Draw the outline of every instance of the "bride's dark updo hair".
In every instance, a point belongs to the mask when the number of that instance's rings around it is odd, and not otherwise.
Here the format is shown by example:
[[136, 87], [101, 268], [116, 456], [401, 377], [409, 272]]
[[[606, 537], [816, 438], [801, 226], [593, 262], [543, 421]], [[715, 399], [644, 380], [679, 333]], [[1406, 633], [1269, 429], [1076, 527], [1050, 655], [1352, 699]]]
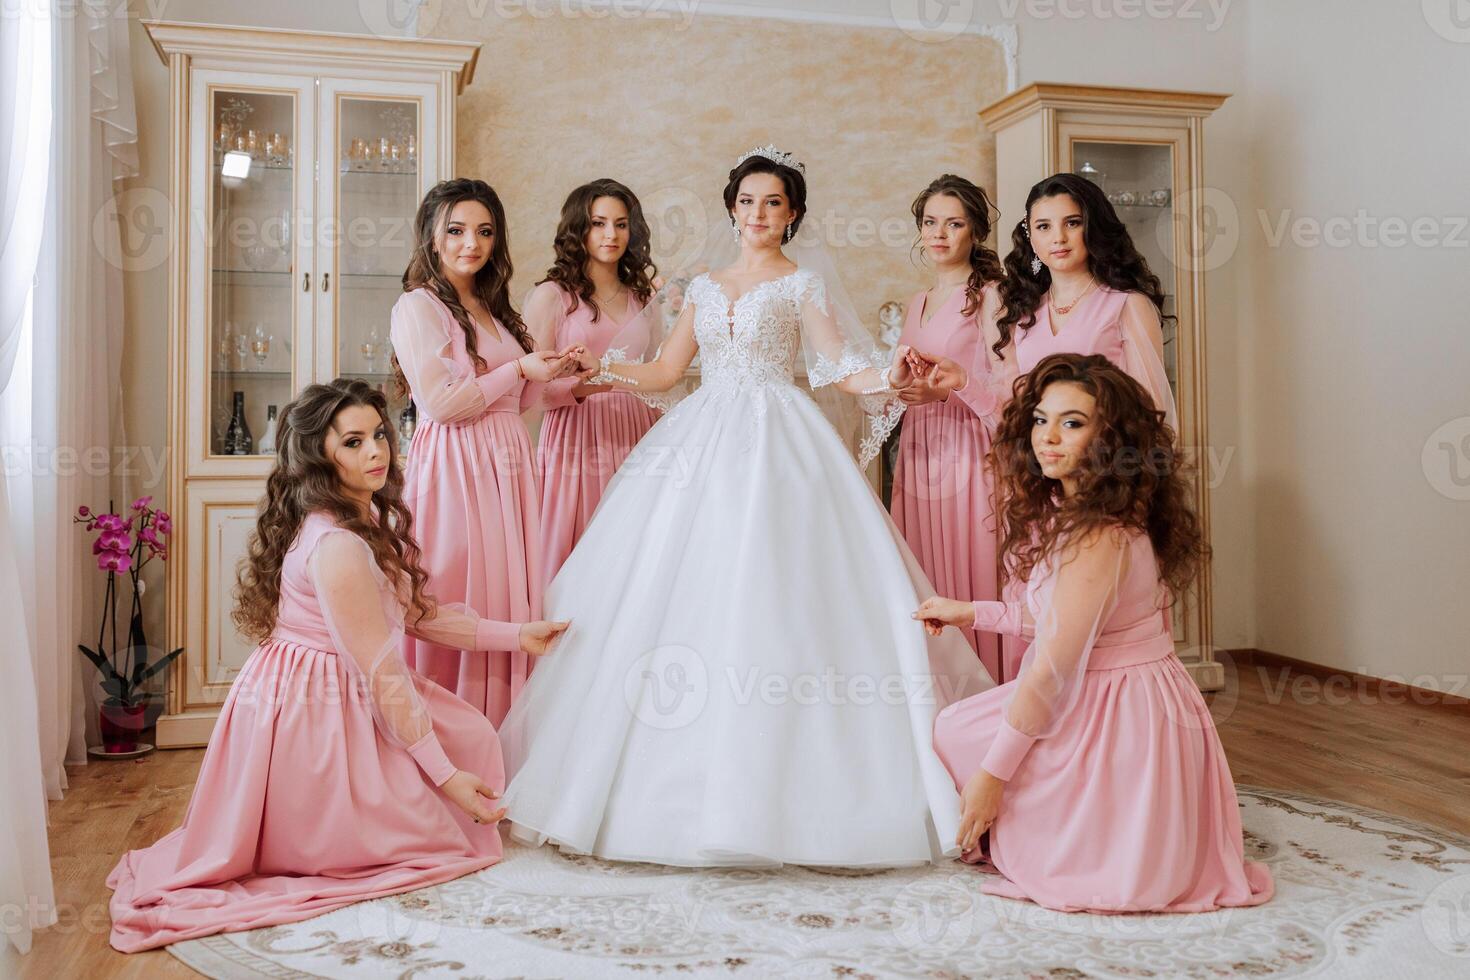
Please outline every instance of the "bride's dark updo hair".
[[793, 239], [806, 213], [806, 185], [804, 175], [796, 168], [759, 155], [752, 155], [736, 165], [729, 173], [728, 181], [722, 194], [727, 214], [734, 209], [741, 182], [750, 174], [767, 173], [777, 175], [783, 183], [786, 195], [796, 215], [790, 227]]

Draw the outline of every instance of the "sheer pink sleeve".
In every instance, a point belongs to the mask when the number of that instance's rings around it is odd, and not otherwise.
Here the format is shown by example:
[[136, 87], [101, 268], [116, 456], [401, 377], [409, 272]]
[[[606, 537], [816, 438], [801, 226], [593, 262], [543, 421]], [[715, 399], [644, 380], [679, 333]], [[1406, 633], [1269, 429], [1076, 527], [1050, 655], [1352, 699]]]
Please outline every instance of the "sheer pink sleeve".
[[493, 651], [520, 651], [520, 623], [498, 621], [482, 618], [466, 605], [459, 603], [450, 604], [438, 603], [435, 614], [405, 627], [407, 634], [447, 647], [462, 650]]
[[478, 377], [469, 367], [453, 360], [450, 328], [459, 329], [446, 316], [442, 305], [424, 291], [416, 290], [400, 296], [391, 313], [391, 337], [394, 351], [410, 387], [416, 407], [429, 418], [444, 424], [465, 423], [479, 418], [491, 403], [515, 389], [522, 379], [515, 362], [507, 362]]
[[1035, 637], [1023, 659], [1015, 687], [996, 737], [981, 763], [983, 768], [1001, 780], [1011, 779], [1035, 740], [1052, 735], [1079, 699], [1090, 654], [1103, 627], [1115, 607], [1127, 559], [1127, 535], [1119, 529], [1091, 533], [1087, 539], [1067, 548], [1058, 572], [1034, 571], [1050, 578], [1040, 593], [1040, 614], [1034, 627]]
[[1178, 417], [1164, 362], [1162, 323], [1159, 311], [1147, 297], [1135, 292], [1128, 295], [1120, 316], [1120, 325], [1123, 342], [1124, 370], [1147, 390], [1153, 399], [1156, 408], [1164, 412], [1166, 422], [1179, 438]]
[[1026, 602], [1017, 601], [979, 600], [973, 603], [975, 614], [974, 628], [985, 631], [1028, 638], [1035, 637], [1035, 625]]
[[975, 319], [980, 328], [981, 338], [975, 348], [971, 364], [963, 365], [967, 372], [967, 383], [955, 393], [985, 424], [993, 432], [999, 421], [1001, 411], [1011, 395], [1012, 386], [1018, 373], [1013, 344], [1003, 348], [1003, 356], [998, 357], [992, 349], [999, 339], [998, 320], [1002, 309], [998, 291], [993, 283], [983, 289], [980, 309], [976, 311]]
[[[546, 281], [533, 288], [523, 304], [523, 318], [537, 350], [556, 351], [562, 346], [561, 332], [567, 316], [566, 307], [567, 293], [554, 282]], [[547, 410], [570, 406], [578, 403], [571, 391], [579, 382], [578, 378], [570, 377], [539, 385], [527, 384], [528, 389], [534, 387], [539, 406]], [[523, 394], [522, 407], [523, 411], [529, 407]]]
[[309, 558], [309, 569], [323, 615], [340, 661], [367, 695], [378, 730], [389, 743], [408, 752], [435, 786], [442, 785], [456, 771], [434, 733], [429, 713], [415, 685], [413, 675], [401, 658], [402, 637], [401, 606], [375, 561], [368, 544], [351, 531], [340, 530], [324, 533]]

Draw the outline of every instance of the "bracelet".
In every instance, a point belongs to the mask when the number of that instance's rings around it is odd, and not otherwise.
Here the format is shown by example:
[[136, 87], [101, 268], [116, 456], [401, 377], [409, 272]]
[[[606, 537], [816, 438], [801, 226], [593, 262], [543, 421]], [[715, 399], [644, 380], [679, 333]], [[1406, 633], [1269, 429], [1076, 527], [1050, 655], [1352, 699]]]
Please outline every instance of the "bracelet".
[[514, 362], [519, 378], [524, 381], [527, 380], [524, 370], [521, 364], [521, 359], [517, 358]]
[[879, 374], [880, 384], [872, 388], [862, 390], [861, 395], [873, 395], [886, 392], [893, 391], [891, 380], [891, 367], [885, 367]]

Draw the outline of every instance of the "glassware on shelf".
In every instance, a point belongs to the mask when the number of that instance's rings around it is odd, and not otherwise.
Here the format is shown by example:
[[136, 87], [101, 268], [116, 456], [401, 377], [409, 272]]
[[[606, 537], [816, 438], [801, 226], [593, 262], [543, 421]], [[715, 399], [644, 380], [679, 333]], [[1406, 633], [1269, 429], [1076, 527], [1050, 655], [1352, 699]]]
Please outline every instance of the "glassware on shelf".
[[406, 455], [410, 446], [416, 426], [416, 409], [411, 398], [399, 414], [398, 429], [399, 443], [398, 450], [400, 457]]
[[251, 350], [255, 357], [258, 366], [263, 367], [269, 355], [274, 336], [267, 333], [262, 323], [257, 322], [254, 327], [251, 345]]
[[391, 142], [388, 137], [384, 136], [378, 138], [376, 145], [376, 156], [379, 169], [384, 170], [388, 170], [391, 165], [390, 155], [391, 151]]
[[232, 359], [235, 353], [234, 327], [230, 321], [226, 320], [217, 345], [217, 364], [219, 370], [229, 370], [232, 365]]
[[1077, 172], [1081, 176], [1089, 180], [1101, 188], [1105, 186], [1106, 177], [1106, 173], [1098, 169], [1089, 161], [1085, 160]]
[[1148, 194], [1148, 203], [1156, 207], [1166, 207], [1170, 202], [1171, 196], [1171, 192], [1169, 188], [1165, 187], [1155, 189]]
[[417, 140], [416, 135], [412, 134], [406, 136], [404, 157], [408, 172], [413, 173], [417, 173], [418, 153]]
[[383, 352], [381, 338], [377, 328], [373, 328], [358, 349], [363, 356], [366, 366], [366, 373], [371, 374], [375, 373], [376, 361], [379, 355]]

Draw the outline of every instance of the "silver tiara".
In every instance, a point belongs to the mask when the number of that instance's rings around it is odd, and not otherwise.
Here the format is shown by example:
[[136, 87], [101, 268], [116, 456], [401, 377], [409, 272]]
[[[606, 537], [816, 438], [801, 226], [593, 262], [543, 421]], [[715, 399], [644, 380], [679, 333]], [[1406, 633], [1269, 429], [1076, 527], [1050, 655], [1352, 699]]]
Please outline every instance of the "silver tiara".
[[768, 144], [751, 149], [739, 157], [737, 161], [737, 166], [753, 156], [759, 156], [785, 166], [791, 167], [805, 175], [805, 166], [791, 154], [781, 151], [772, 144]]

